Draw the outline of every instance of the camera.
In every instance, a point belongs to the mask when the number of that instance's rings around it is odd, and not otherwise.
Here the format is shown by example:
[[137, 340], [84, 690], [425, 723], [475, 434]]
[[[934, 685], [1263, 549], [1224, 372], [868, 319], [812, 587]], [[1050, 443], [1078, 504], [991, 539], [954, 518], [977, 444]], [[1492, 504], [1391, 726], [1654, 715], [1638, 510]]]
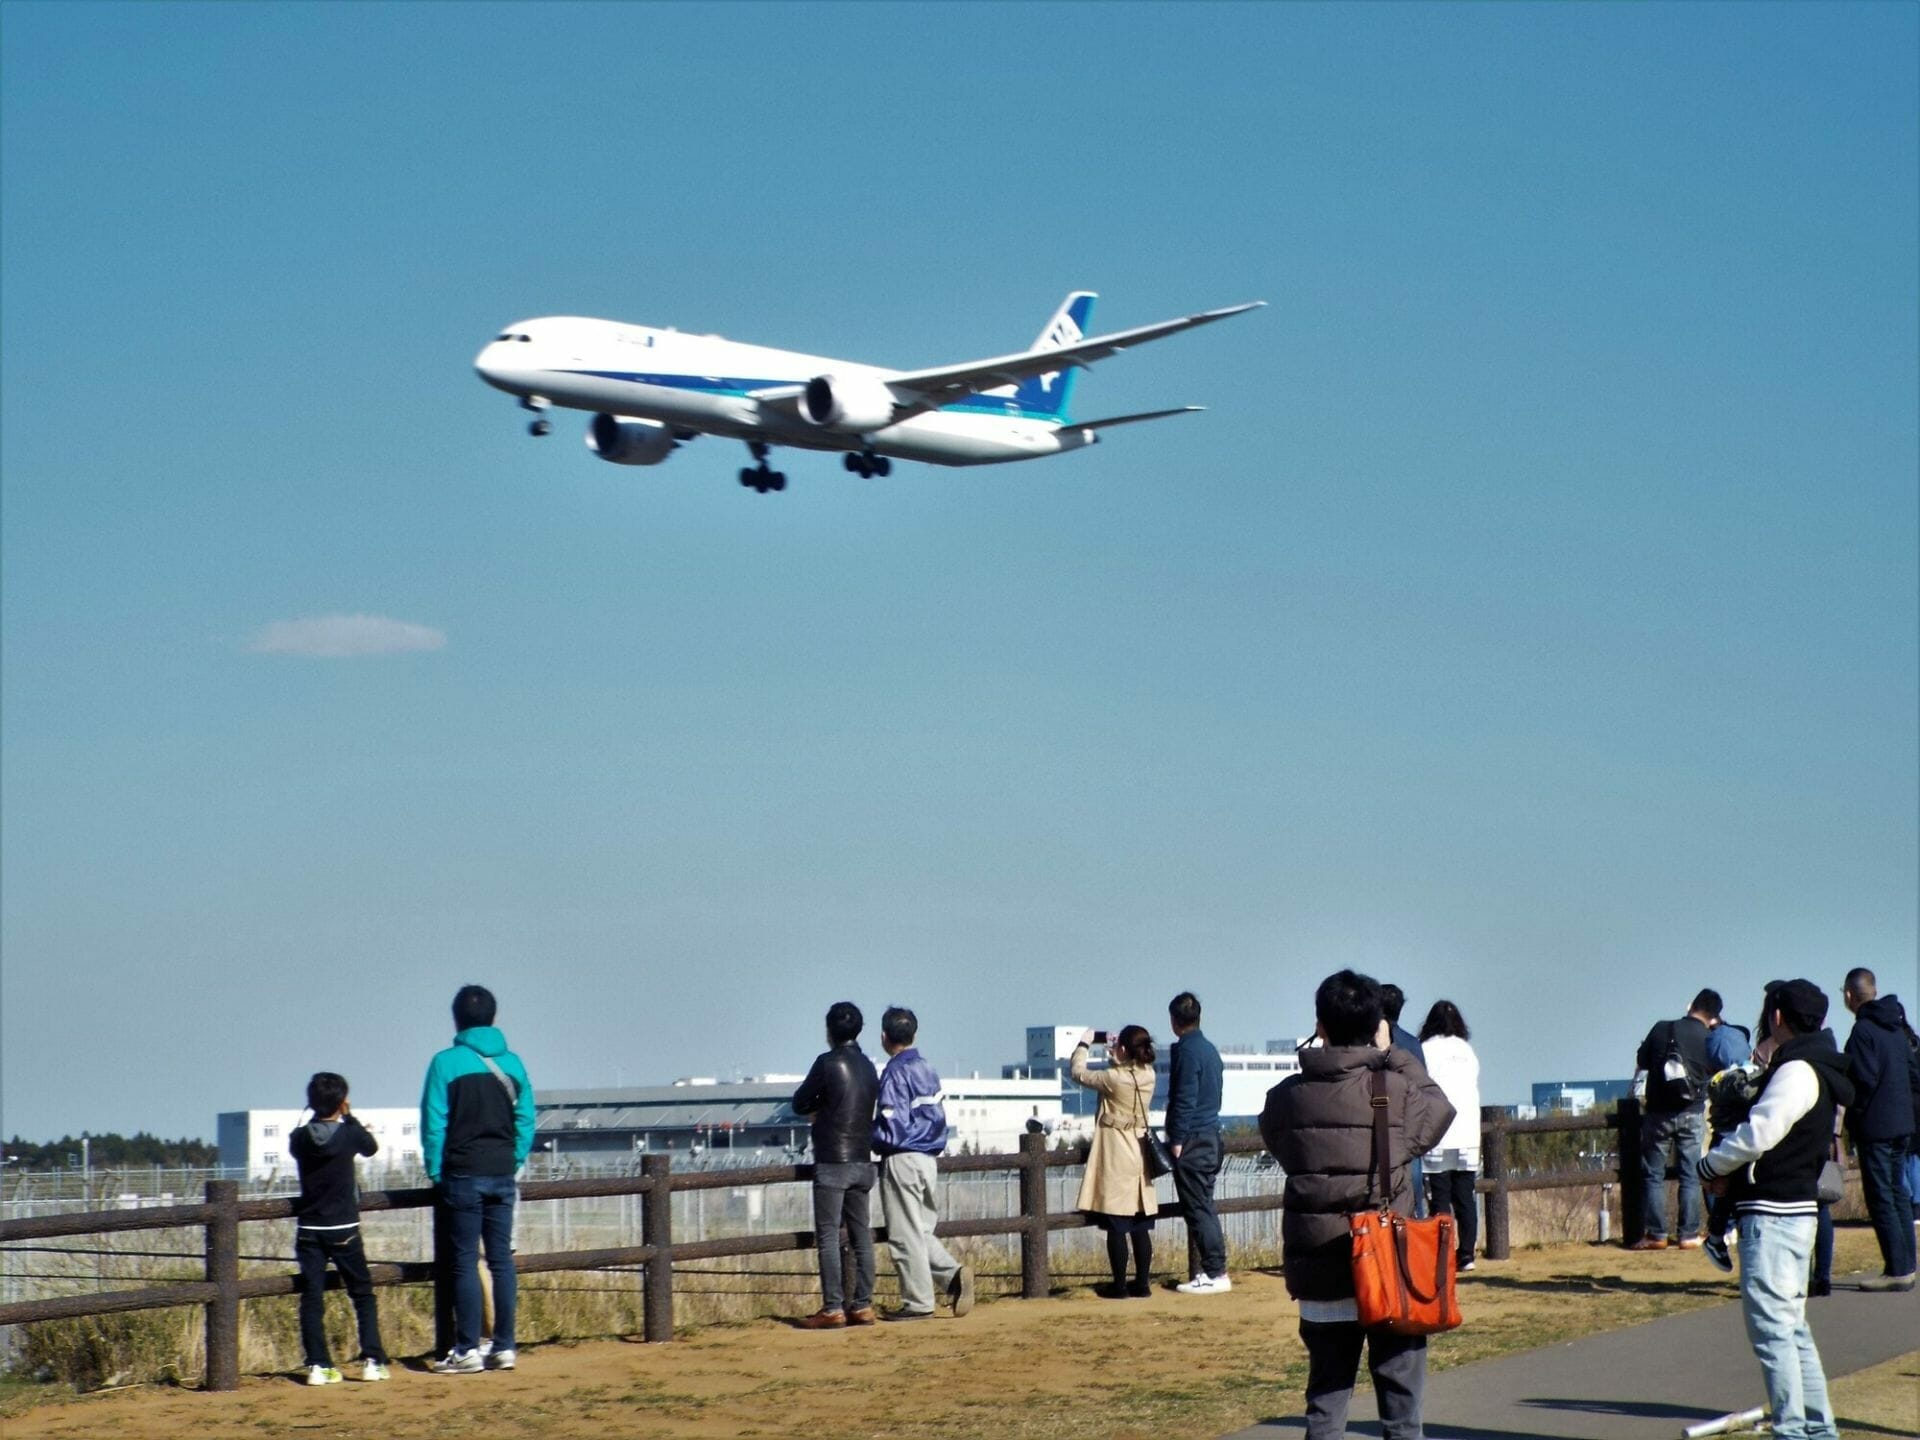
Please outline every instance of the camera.
[[1093, 1033], [1093, 1043], [1100, 1045], [1104, 1045], [1108, 1043], [1109, 1037], [1109, 1032], [1102, 1030], [1095, 1030]]

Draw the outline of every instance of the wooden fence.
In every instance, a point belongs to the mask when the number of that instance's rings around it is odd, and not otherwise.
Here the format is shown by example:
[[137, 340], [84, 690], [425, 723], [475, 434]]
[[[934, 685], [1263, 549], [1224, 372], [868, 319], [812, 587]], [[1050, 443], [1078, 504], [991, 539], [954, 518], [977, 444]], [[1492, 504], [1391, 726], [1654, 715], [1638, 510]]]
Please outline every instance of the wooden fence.
[[[203, 1203], [0, 1220], [0, 1243], [166, 1228], [205, 1227], [203, 1280], [0, 1304], [0, 1325], [189, 1305], [205, 1307], [206, 1389], [231, 1390], [239, 1385], [238, 1323], [241, 1300], [297, 1293], [298, 1274], [240, 1275], [240, 1224], [291, 1218], [291, 1198], [241, 1200], [237, 1180], [209, 1180]], [[812, 1250], [812, 1230], [676, 1242], [672, 1224], [672, 1194], [811, 1181], [811, 1164], [676, 1173], [667, 1154], [644, 1155], [641, 1174], [525, 1182], [519, 1189], [522, 1202], [639, 1194], [642, 1202], [641, 1245], [514, 1255], [519, 1274], [644, 1266], [644, 1338], [651, 1343], [672, 1340], [675, 1262]], [[1641, 1190], [1638, 1105], [1628, 1100], [1616, 1114], [1514, 1121], [1494, 1106], [1483, 1110], [1483, 1168], [1477, 1188], [1485, 1198], [1484, 1250], [1489, 1259], [1506, 1259], [1510, 1252], [1508, 1197], [1514, 1191], [1620, 1184], [1626, 1239], [1637, 1235]], [[1051, 1290], [1049, 1235], [1091, 1223], [1083, 1213], [1048, 1209], [1047, 1171], [1084, 1164], [1088, 1147], [1049, 1151], [1046, 1136], [1026, 1135], [1017, 1154], [953, 1155], [938, 1160], [942, 1173], [1018, 1172], [1019, 1213], [940, 1222], [941, 1237], [1017, 1235], [1021, 1244], [1021, 1298], [1044, 1298]], [[1578, 1169], [1523, 1175], [1509, 1174], [1509, 1136], [1615, 1130], [1619, 1160], [1616, 1170]], [[419, 1188], [361, 1193], [362, 1212], [430, 1207], [434, 1191]], [[372, 1263], [376, 1286], [431, 1281], [431, 1262]], [[1219, 1199], [1220, 1213], [1278, 1211], [1283, 1198], [1279, 1193]], [[1261, 1153], [1261, 1141], [1252, 1135], [1227, 1137], [1227, 1153]], [[1183, 1206], [1163, 1205], [1163, 1216], [1184, 1218]]]

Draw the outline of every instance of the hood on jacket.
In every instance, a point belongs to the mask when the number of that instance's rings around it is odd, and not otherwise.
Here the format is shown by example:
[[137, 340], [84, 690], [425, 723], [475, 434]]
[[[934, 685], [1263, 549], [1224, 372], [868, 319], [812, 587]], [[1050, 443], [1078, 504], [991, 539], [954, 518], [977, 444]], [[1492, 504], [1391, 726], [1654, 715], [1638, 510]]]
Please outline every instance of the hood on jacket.
[[453, 1044], [468, 1049], [488, 1058], [495, 1058], [507, 1052], [509, 1048], [503, 1032], [495, 1026], [474, 1026], [458, 1032], [454, 1038]]
[[1780, 1047], [1773, 1059], [1774, 1068], [1793, 1060], [1801, 1060], [1811, 1065], [1826, 1083], [1835, 1103], [1843, 1108], [1852, 1106], [1855, 1099], [1855, 1088], [1848, 1072], [1847, 1058], [1836, 1049], [1831, 1031], [1824, 1030], [1816, 1035], [1796, 1037]]
[[1865, 1003], [1854, 1014], [1856, 1023], [1865, 1022], [1886, 1030], [1904, 1032], [1906, 1017], [1904, 1009], [1896, 995], [1887, 994]]

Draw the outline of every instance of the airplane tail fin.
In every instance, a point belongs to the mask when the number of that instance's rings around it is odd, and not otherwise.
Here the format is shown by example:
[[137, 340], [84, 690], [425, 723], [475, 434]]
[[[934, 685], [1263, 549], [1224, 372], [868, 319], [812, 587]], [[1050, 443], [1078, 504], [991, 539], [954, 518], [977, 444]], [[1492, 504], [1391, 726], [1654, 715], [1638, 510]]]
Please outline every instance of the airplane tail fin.
[[[1014, 397], [1022, 411], [1059, 423], [1065, 423], [1077, 368], [1069, 367], [1062, 371], [1048, 372], [1024, 381], [1015, 390]], [[1069, 294], [1036, 339], [1032, 348], [1039, 351], [1074, 344], [1086, 336], [1097, 294], [1093, 292], [1077, 291]]]

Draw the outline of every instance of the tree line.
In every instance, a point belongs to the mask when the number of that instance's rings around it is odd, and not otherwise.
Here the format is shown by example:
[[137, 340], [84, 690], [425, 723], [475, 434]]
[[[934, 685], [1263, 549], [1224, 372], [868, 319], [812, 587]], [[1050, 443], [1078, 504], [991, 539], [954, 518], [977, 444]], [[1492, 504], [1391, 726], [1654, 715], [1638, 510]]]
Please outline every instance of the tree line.
[[87, 1139], [87, 1157], [92, 1168], [105, 1169], [129, 1167], [206, 1168], [218, 1165], [218, 1147], [194, 1138], [165, 1139], [141, 1130], [130, 1137], [114, 1133], [100, 1135], [66, 1136], [43, 1143], [30, 1142], [17, 1135], [3, 1145], [8, 1169], [38, 1171], [81, 1167], [83, 1138]]

